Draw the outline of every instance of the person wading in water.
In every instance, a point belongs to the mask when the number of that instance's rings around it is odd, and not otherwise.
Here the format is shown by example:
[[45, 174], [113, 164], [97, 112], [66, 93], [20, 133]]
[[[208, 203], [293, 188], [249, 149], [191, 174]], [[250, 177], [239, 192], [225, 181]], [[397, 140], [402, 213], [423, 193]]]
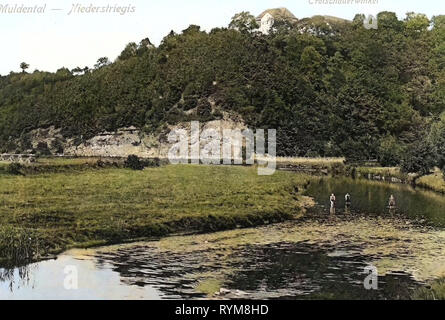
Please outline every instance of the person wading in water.
[[351, 198], [350, 194], [348, 192], [345, 196], [345, 214], [350, 214]]
[[336, 199], [335, 195], [332, 193], [330, 197], [330, 204], [331, 208], [334, 208], [335, 207], [335, 203]]
[[393, 208], [397, 206], [396, 205], [395, 199], [393, 195], [391, 195], [389, 199], [389, 208]]
[[335, 204], [336, 198], [334, 194], [332, 193], [330, 197], [330, 216], [335, 215]]
[[345, 206], [349, 207], [351, 204], [351, 197], [349, 193], [348, 192], [345, 196]]

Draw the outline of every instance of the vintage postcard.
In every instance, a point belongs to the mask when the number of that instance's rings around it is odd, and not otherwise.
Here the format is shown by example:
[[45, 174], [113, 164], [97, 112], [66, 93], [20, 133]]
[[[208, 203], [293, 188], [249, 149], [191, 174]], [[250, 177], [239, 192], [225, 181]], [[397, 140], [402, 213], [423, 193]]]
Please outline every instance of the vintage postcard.
[[445, 3], [441, 1], [353, 0], [215, 0], [111, 1], [0, 0], [0, 300], [174, 300], [159, 311], [167, 318], [257, 317], [262, 320], [307, 300], [445, 300]]

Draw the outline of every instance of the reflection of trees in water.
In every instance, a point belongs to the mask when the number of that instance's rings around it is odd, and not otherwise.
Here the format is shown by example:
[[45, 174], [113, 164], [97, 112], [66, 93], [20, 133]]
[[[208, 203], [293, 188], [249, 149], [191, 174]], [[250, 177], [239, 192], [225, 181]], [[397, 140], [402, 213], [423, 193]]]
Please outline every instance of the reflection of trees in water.
[[196, 275], [206, 272], [210, 272], [214, 268], [220, 268], [220, 265], [214, 257], [209, 260], [208, 251], [196, 251], [187, 254], [180, 252], [159, 252], [154, 248], [143, 246], [137, 246], [110, 252], [97, 253], [96, 258], [96, 264], [100, 269], [100, 266], [110, 266], [114, 271], [119, 273], [122, 281], [129, 285], [143, 286], [150, 285], [154, 287], [167, 296], [172, 297], [177, 297], [196, 298], [206, 296], [194, 290], [197, 280]]
[[120, 274], [123, 282], [130, 285], [142, 286], [151, 285], [168, 297], [197, 298], [204, 296], [194, 289], [201, 281], [211, 278], [222, 279], [221, 285], [226, 288], [242, 290], [248, 293], [242, 298], [327, 298], [362, 299], [409, 298], [410, 292], [417, 284], [409, 274], [385, 275], [379, 278], [379, 291], [365, 290], [363, 283], [366, 276], [363, 269], [372, 258], [358, 254], [361, 249], [348, 246], [341, 248], [330, 248], [304, 243], [292, 243], [284, 242], [265, 245], [250, 245], [230, 249], [228, 255], [224, 254], [224, 248], [200, 250], [184, 252], [159, 251], [153, 248], [143, 246], [101, 253], [96, 256], [99, 265], [107, 265]]
[[0, 268], [0, 282], [7, 283], [11, 292], [15, 290], [14, 289], [26, 286], [29, 286], [32, 280], [32, 274], [38, 266], [35, 264], [33, 265], [28, 265], [17, 267], [4, 268]]
[[[262, 246], [248, 246], [235, 255], [240, 255], [247, 252], [241, 266], [237, 266], [239, 271], [229, 277], [230, 287], [246, 291], [256, 292], [261, 298], [261, 290], [265, 298], [277, 292], [276, 298], [319, 298], [352, 299], [409, 299], [413, 289], [419, 285], [408, 273], [388, 274], [384, 276], [380, 276], [378, 282], [379, 290], [365, 290], [363, 283], [365, 278], [364, 267], [371, 258], [357, 254], [351, 254], [331, 255], [327, 254], [335, 248], [322, 249], [316, 246], [302, 243], [279, 243]], [[341, 249], [353, 252], [350, 247]]]

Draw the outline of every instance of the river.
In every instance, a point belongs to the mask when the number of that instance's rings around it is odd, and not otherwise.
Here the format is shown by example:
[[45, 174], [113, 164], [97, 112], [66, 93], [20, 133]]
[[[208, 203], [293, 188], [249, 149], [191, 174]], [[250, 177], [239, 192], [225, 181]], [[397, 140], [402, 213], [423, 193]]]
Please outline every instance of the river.
[[[76, 249], [65, 252], [56, 259], [44, 261], [13, 269], [0, 269], [0, 299], [161, 299], [194, 298], [313, 299], [409, 299], [415, 290], [431, 280], [445, 275], [445, 197], [431, 192], [414, 189], [410, 186], [344, 178], [327, 178], [311, 184], [305, 193], [316, 201], [316, 205], [301, 219], [278, 224], [206, 234], [168, 237], [160, 240], [88, 249]], [[369, 269], [377, 272], [376, 290], [363, 285], [369, 280]], [[387, 208], [388, 198], [393, 193], [398, 207], [394, 211]], [[334, 213], [329, 207], [329, 196], [333, 192], [338, 199]], [[352, 203], [346, 209], [343, 198], [346, 192], [351, 193]], [[74, 278], [78, 278], [76, 290], [72, 286]]]

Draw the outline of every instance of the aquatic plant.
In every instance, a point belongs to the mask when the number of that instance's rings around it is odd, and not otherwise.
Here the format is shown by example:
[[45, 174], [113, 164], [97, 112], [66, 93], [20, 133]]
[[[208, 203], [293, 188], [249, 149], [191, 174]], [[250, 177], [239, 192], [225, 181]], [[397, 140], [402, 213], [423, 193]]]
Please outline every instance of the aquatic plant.
[[5, 264], [11, 264], [16, 265], [31, 261], [35, 257], [39, 255], [41, 245], [38, 236], [34, 230], [11, 226], [10, 225], [0, 226], [0, 263]]
[[426, 286], [416, 290], [413, 295], [412, 298], [416, 300], [445, 300], [445, 278], [440, 278], [442, 279], [438, 279], [431, 282], [427, 285]]

